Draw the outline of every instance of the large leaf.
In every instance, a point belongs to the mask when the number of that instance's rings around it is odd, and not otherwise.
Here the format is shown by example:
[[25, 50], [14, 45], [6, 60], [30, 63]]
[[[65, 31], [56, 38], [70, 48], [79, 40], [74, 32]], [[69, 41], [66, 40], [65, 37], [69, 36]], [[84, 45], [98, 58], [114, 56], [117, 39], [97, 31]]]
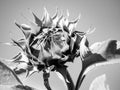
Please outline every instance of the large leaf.
[[16, 75], [8, 66], [1, 62], [0, 63], [0, 85], [15, 85], [19, 84], [22, 85], [22, 83]]
[[112, 40], [110, 39], [105, 41], [99, 42], [97, 42], [92, 45], [91, 44], [90, 50], [91, 48], [92, 53], [96, 53], [101, 55], [103, 57], [108, 60], [109, 59], [115, 58], [116, 55], [120, 55], [120, 54], [119, 50], [120, 52], [119, 48], [120, 49], [119, 45], [120, 47], [119, 43], [120, 42], [116, 40]]
[[102, 42], [96, 43], [90, 47], [90, 48], [92, 52], [92, 54], [91, 54], [85, 58], [84, 59], [82, 62], [82, 70], [79, 75], [76, 85], [76, 89], [74, 90], [78, 90], [80, 87], [83, 81], [83, 80], [87, 74], [97, 66], [110, 65], [118, 63], [120, 64], [120, 58], [116, 57], [117, 56], [115, 55], [120, 56], [120, 53], [118, 52], [119, 48], [117, 48], [118, 44], [117, 45], [117, 40], [107, 40]]
[[104, 73], [103, 75], [96, 77], [92, 82], [89, 88], [89, 90], [110, 90], [108, 85], [106, 83], [106, 75]]

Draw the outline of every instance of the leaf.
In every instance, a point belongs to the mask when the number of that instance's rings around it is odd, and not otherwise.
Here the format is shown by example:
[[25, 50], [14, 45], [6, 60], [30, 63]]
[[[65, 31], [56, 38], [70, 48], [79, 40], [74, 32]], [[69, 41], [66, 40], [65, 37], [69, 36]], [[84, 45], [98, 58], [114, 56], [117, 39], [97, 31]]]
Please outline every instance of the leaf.
[[33, 67], [29, 69], [29, 66], [28, 68], [26, 77], [30, 76], [36, 72], [38, 72], [39, 71], [37, 67], [38, 66], [33, 66]]
[[116, 42], [118, 41], [116, 40], [108, 40], [98, 43], [93, 44], [90, 48], [91, 52], [92, 50], [92, 54], [90, 54], [87, 58], [86, 56], [82, 62], [82, 70], [79, 75], [76, 85], [76, 87], [77, 89], [75, 90], [78, 90], [81, 85], [83, 81], [83, 80], [88, 73], [96, 67], [99, 66], [103, 66], [115, 64], [120, 64], [120, 61], [118, 57], [116, 57], [116, 54], [120, 56], [120, 53], [116, 52], [118, 53], [115, 52], [118, 51]]
[[25, 40], [16, 41], [12, 39], [14, 45], [18, 46], [19, 47], [20, 47], [24, 52], [26, 48], [26, 44], [27, 45]]
[[16, 75], [9, 67], [4, 64], [5, 63], [0, 62], [0, 85], [17, 85], [18, 84], [22, 85], [22, 83]]
[[11, 58], [15, 61], [12, 62], [17, 63], [22, 63], [20, 62], [25, 63], [29, 63], [29, 59], [25, 53], [23, 52], [18, 53], [15, 57]]
[[89, 90], [110, 90], [108, 85], [106, 83], [106, 75], [104, 74], [102, 75], [101, 75], [95, 78], [92, 82], [89, 88]]
[[[24, 27], [24, 24], [22, 28], [22, 25], [18, 24], [15, 20], [15, 25], [21, 30], [24, 35], [26, 39], [30, 36], [30, 31], [32, 29], [27, 26], [28, 27]], [[26, 26], [26, 25], [25, 24], [25, 26]]]
[[119, 47], [117, 43], [119, 41], [115, 40], [107, 39], [109, 40], [107, 40], [100, 42], [94, 43], [94, 44], [90, 46], [90, 48], [92, 52], [92, 53], [96, 53], [101, 55], [103, 57], [108, 60], [114, 58], [115, 58], [116, 53], [118, 55], [120, 55], [119, 48], [117, 47]]
[[109, 60], [104, 59], [101, 55], [97, 54], [93, 54], [88, 57], [84, 59], [86, 60], [82, 61], [82, 71], [80, 71], [79, 77], [78, 77], [76, 85], [76, 89], [74, 90], [79, 90], [80, 87], [86, 75], [96, 67], [101, 66], [103, 66], [115, 64], [120, 64], [120, 60], [118, 59], [114, 59], [116, 58]]
[[23, 17], [29, 22], [31, 29], [30, 31], [31, 33], [36, 35], [40, 30], [41, 27], [39, 26], [34, 22], [30, 20], [25, 16], [22, 14]]
[[113, 59], [109, 61], [101, 62], [97, 63], [90, 66], [85, 70], [84, 75], [85, 75], [95, 68], [95, 67], [99, 67], [103, 66], [116, 64], [120, 64], [120, 60], [118, 59]]
[[0, 58], [0, 62], [4, 64], [12, 70], [19, 64], [17, 63], [16, 62], [15, 64], [14, 59], [6, 59]]
[[29, 25], [25, 24], [21, 24], [21, 27], [22, 29], [27, 31], [28, 29], [28, 31], [32, 29], [31, 28]]

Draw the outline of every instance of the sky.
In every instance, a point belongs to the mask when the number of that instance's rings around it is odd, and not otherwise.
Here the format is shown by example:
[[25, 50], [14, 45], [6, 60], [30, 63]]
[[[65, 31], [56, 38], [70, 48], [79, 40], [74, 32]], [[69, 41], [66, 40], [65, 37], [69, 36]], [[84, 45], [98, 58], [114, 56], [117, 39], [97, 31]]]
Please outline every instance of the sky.
[[[21, 16], [23, 15], [31, 19], [33, 19], [32, 15], [29, 13], [28, 8], [30, 8], [38, 17], [42, 18], [43, 12], [43, 8], [46, 7], [51, 16], [55, 13], [56, 7], [58, 7], [60, 11], [63, 11], [63, 14], [66, 15], [66, 11], [68, 10], [70, 14], [70, 20], [74, 20], [79, 14], [81, 14], [81, 18], [78, 24], [76, 29], [80, 31], [86, 31], [91, 25], [96, 28], [95, 32], [87, 36], [89, 41], [90, 45], [96, 42], [106, 40], [110, 38], [120, 40], [120, 29], [119, 31], [120, 23], [120, 0], [0, 0], [0, 42], [10, 42], [11, 40], [10, 38], [20, 39], [21, 36], [22, 38], [22, 32], [15, 26], [14, 22], [15, 20], [21, 23], [27, 23], [23, 17]], [[84, 90], [88, 90], [90, 84], [93, 79], [98, 76], [104, 73], [106, 74], [107, 78], [107, 82], [110, 86], [110, 90], [120, 90], [120, 86], [118, 84], [120, 81], [119, 76], [120, 72], [119, 70], [120, 66], [118, 65], [111, 65], [113, 66], [101, 67], [95, 68], [92, 72], [88, 74], [83, 83], [81, 89]], [[45, 90], [42, 79], [42, 73], [37, 73], [32, 76], [28, 78], [24, 81], [25, 83], [40, 89]], [[0, 57], [9, 59], [16, 55], [20, 49], [13, 47], [2, 45], [0, 45]], [[74, 63], [70, 63], [68, 64], [69, 66], [68, 70], [69, 70], [74, 82], [75, 82], [79, 73], [81, 69], [80, 67], [81, 67], [80, 59], [76, 59]], [[55, 73], [51, 73], [51, 75], [50, 82], [53, 89], [54, 90], [65, 90], [65, 88], [61, 80], [58, 79], [56, 74]]]

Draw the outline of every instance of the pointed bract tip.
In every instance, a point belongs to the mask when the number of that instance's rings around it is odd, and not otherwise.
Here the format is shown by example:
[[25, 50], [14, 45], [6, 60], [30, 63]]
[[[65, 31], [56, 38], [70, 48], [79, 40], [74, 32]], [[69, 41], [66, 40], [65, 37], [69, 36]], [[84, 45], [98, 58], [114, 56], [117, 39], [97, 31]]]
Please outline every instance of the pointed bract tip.
[[52, 27], [53, 22], [46, 8], [44, 6], [44, 26], [47, 27]]
[[21, 25], [19, 24], [18, 23], [15, 19], [14, 24], [19, 28], [21, 28]]
[[36, 16], [30, 8], [28, 8], [29, 12], [35, 17]]
[[57, 24], [59, 25], [59, 24], [63, 17], [63, 16], [62, 12], [61, 15], [58, 20]]
[[74, 22], [74, 23], [78, 23], [81, 17], [81, 14], [79, 14], [77, 18]]
[[90, 27], [86, 32], [86, 34], [91, 34], [97, 29], [91, 25]]
[[52, 19], [56, 19], [54, 18], [58, 17], [58, 7], [56, 7], [56, 11], [52, 18]]
[[31, 14], [33, 14], [34, 17], [35, 15], [31, 9], [29, 7], [28, 10]]
[[58, 9], [59, 10], [57, 6], [56, 8], [56, 13], [58, 13]]
[[81, 13], [79, 13], [78, 18], [79, 20], [81, 17]]
[[49, 14], [46, 8], [44, 6], [44, 13], [45, 19], [46, 19], [50, 18]]
[[67, 8], [67, 17], [69, 17], [69, 10]]
[[44, 13], [47, 14], [48, 14], [48, 12], [45, 6], [44, 9]]
[[35, 22], [38, 26], [42, 27], [42, 22], [35, 14], [35, 13], [30, 10], [29, 10], [32, 15], [34, 16]]
[[30, 8], [27, 8], [30, 13], [32, 12]]

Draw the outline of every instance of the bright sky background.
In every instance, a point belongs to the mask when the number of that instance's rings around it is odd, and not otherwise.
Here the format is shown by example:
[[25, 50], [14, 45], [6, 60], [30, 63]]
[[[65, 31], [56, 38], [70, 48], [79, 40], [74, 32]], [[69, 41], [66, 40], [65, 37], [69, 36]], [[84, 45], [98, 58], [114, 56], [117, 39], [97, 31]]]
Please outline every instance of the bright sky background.
[[[28, 10], [29, 7], [34, 13], [41, 18], [43, 14], [43, 7], [46, 7], [51, 16], [55, 13], [56, 7], [57, 7], [64, 12], [64, 15], [66, 15], [66, 10], [69, 10], [70, 16], [70, 20], [72, 20], [76, 18], [79, 14], [80, 12], [81, 16], [81, 19], [77, 26], [77, 30], [84, 31], [86, 31], [92, 24], [95, 28], [96, 26], [96, 31], [92, 34], [88, 36], [88, 39], [90, 43], [90, 45], [95, 42], [100, 41], [107, 40], [105, 39], [111, 38], [115, 39], [120, 40], [120, 0], [0, 0], [0, 42], [10, 42], [10, 34], [8, 33], [12, 32], [12, 33], [11, 37], [14, 38], [19, 39], [22, 35], [22, 34], [18, 28], [14, 25], [14, 21], [16, 20], [21, 23], [26, 23], [25, 19], [20, 15], [23, 14], [31, 19], [32, 19], [32, 14], [31, 16]], [[119, 87], [120, 80], [119, 78], [120, 74], [119, 65], [114, 65], [112, 66], [97, 68], [90, 73], [86, 78], [81, 88], [83, 90], [88, 90], [90, 84], [93, 79], [98, 76], [104, 73], [106, 73], [108, 79], [107, 82], [110, 86], [110, 90], [120, 90], [120, 85]], [[11, 47], [2, 45], [0, 45], [0, 57], [5, 58], [11, 58], [20, 50], [15, 47]], [[35, 74], [24, 82], [33, 86], [35, 85], [36, 88], [42, 88], [42, 90], [46, 90], [43, 85], [42, 76], [42, 74]], [[67, 64], [71, 67], [68, 68], [73, 78], [74, 82], [76, 81], [81, 65], [79, 61], [81, 60], [77, 59], [74, 63]], [[64, 86], [62, 82], [62, 81], [57, 78], [56, 74], [52, 73], [51, 75], [50, 82], [53, 89], [54, 90], [65, 90]]]

